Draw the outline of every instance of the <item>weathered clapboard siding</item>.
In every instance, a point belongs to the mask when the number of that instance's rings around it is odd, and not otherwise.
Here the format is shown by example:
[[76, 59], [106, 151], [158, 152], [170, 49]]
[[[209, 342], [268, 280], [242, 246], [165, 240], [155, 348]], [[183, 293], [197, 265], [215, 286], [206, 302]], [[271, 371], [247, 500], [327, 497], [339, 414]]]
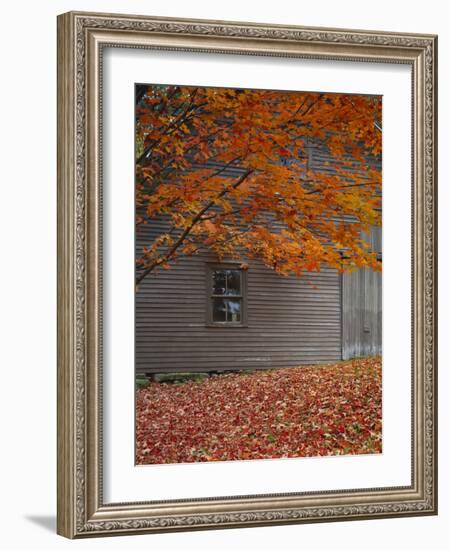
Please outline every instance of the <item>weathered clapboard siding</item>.
[[[198, 256], [181, 259], [168, 270], [160, 270], [143, 280], [136, 295], [136, 372], [187, 371], [206, 371], [248, 368], [268, 368], [335, 361], [341, 359], [341, 339], [340, 276], [335, 270], [325, 269], [320, 273], [307, 274], [300, 279], [278, 275], [258, 262], [252, 262], [247, 273], [247, 327], [207, 327], [207, 297], [206, 263], [218, 261], [212, 254], [204, 253]], [[137, 248], [162, 229], [157, 223], [140, 229], [136, 241]]]
[[[160, 269], [143, 280], [136, 295], [135, 311], [136, 327], [136, 372], [143, 373], [170, 371], [215, 371], [235, 369], [284, 367], [337, 361], [344, 358], [381, 352], [381, 275], [368, 270], [361, 270], [351, 275], [340, 275], [337, 271], [327, 268], [304, 275], [300, 278], [280, 276], [258, 262], [251, 262], [247, 275], [247, 327], [227, 327], [207, 326], [207, 262], [215, 263], [218, 259], [209, 253], [203, 253], [193, 257], [181, 259], [168, 270]], [[162, 220], [152, 220], [150, 224], [140, 227], [136, 236], [136, 256], [140, 255], [142, 246], [149, 243], [166, 228]], [[328, 155], [320, 149], [311, 147], [309, 153], [309, 166], [331, 174], [336, 173]], [[232, 177], [238, 175], [239, 168], [227, 168], [225, 175]], [[380, 237], [374, 232], [375, 244], [380, 253]], [[355, 172], [359, 163], [354, 162]]]

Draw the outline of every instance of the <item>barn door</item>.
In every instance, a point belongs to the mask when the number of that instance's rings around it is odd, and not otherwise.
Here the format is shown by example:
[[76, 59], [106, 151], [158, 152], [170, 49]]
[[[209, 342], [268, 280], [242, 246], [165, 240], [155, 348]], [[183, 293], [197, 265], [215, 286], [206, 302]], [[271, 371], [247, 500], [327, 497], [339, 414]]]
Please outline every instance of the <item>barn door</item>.
[[[352, 273], [343, 273], [342, 278], [342, 355], [343, 359], [373, 355], [380, 355], [382, 351], [382, 273], [364, 268]], [[370, 236], [374, 250], [381, 254], [381, 240], [380, 229], [375, 228]]]

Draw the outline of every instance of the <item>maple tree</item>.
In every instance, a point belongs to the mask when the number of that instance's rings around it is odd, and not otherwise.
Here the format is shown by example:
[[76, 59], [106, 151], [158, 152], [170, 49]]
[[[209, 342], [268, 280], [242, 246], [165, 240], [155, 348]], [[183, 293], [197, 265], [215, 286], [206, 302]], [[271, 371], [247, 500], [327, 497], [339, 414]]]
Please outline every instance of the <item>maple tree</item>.
[[137, 391], [136, 406], [136, 463], [150, 464], [274, 458], [285, 458], [353, 454], [369, 454], [382, 452], [382, 367], [380, 357], [368, 357], [335, 364], [294, 367], [246, 373], [221, 374], [199, 382], [193, 380], [178, 384], [152, 382]]
[[[381, 174], [379, 163], [381, 152], [381, 98], [377, 96], [162, 85], [138, 85], [136, 91], [136, 229], [154, 219], [163, 220], [166, 230], [146, 244], [136, 259], [136, 285], [157, 268], [168, 268], [178, 257], [196, 254], [206, 248], [215, 252], [219, 259], [226, 257], [245, 262], [250, 258], [257, 258], [278, 273], [299, 275], [305, 270], [319, 270], [322, 263], [343, 271], [366, 266], [380, 271], [380, 262], [363, 237], [370, 226], [380, 224]], [[307, 149], [311, 144], [317, 144], [325, 150], [331, 167], [309, 168]]]

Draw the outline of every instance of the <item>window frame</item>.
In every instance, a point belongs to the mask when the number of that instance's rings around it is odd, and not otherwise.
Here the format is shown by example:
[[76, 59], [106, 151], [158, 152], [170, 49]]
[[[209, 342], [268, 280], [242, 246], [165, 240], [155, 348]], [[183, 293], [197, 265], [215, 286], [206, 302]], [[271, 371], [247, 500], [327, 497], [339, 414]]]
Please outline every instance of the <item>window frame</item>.
[[[247, 305], [248, 294], [247, 289], [247, 276], [248, 268], [243, 268], [241, 262], [216, 262], [212, 263], [206, 262], [206, 326], [213, 328], [244, 328], [248, 326]], [[240, 322], [218, 321], [213, 321], [213, 297], [218, 297], [213, 294], [213, 272], [217, 270], [228, 270], [230, 269], [238, 270], [241, 274], [241, 292], [238, 298], [241, 302], [241, 309]], [[232, 295], [228, 296], [224, 295], [220, 298], [225, 298], [233, 299]]]

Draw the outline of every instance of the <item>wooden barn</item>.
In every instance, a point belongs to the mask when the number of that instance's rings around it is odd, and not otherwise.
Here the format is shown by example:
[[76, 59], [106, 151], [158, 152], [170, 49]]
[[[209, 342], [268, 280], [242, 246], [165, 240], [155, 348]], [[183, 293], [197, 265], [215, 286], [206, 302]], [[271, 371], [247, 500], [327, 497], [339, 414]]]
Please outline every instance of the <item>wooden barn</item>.
[[[218, 262], [213, 253], [202, 253], [195, 256], [181, 258], [167, 270], [158, 270], [146, 277], [139, 286], [135, 301], [136, 338], [135, 343], [136, 373], [140, 375], [165, 372], [209, 372], [242, 369], [274, 368], [333, 362], [360, 356], [380, 354], [382, 343], [382, 308], [381, 273], [365, 268], [352, 273], [342, 274], [332, 268], [324, 268], [319, 272], [309, 272], [300, 277], [279, 275], [259, 262], [251, 262], [246, 269], [238, 262]], [[164, 229], [163, 220], [154, 220], [138, 230], [136, 234], [136, 255]], [[367, 237], [373, 249], [381, 256], [381, 228], [375, 227]], [[328, 163], [319, 150], [313, 150], [313, 162], [323, 170]]]

